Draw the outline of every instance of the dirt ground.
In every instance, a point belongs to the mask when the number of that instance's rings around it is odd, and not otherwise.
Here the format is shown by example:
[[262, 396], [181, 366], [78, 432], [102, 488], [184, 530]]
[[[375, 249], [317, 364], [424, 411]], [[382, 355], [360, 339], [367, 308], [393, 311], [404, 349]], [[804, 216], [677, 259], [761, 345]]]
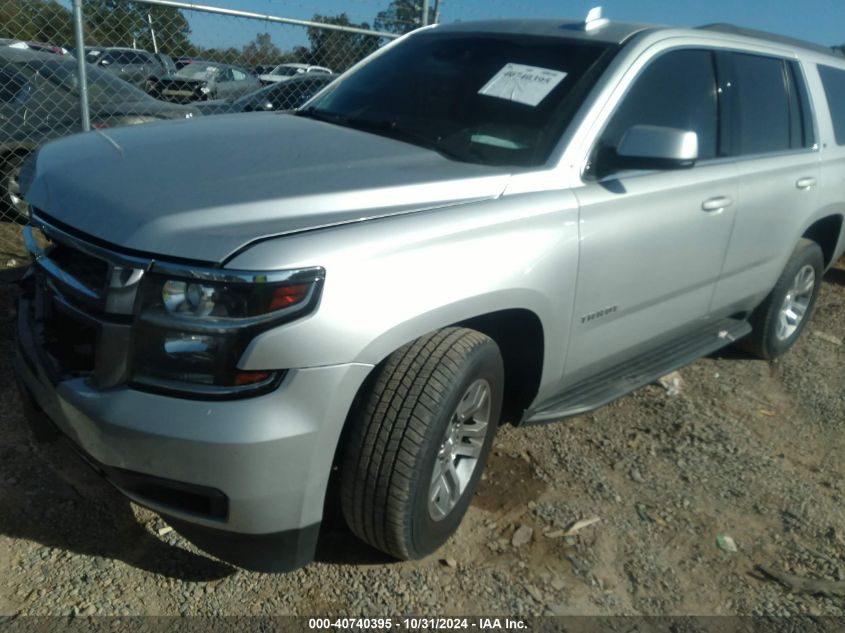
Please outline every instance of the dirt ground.
[[[59, 445], [33, 445], [24, 427], [8, 360], [13, 351], [12, 285], [0, 285], [0, 352], [7, 360], [0, 368], [0, 614], [299, 614], [303, 615], [594, 614], [692, 614], [845, 615], [845, 259], [827, 274], [815, 316], [798, 345], [781, 360], [764, 363], [729, 349], [681, 370], [683, 384], [677, 396], [654, 384], [592, 414], [557, 424], [523, 429], [501, 428], [481, 489], [457, 535], [436, 554], [423, 561], [396, 563], [354, 541], [335, 516], [324, 529], [317, 563], [287, 575], [265, 575], [241, 571], [207, 557], [172, 532], [158, 535], [166, 524], [153, 513], [129, 504]], [[777, 583], [771, 575], [781, 574], [823, 581], [807, 587], [792, 577]], [[596, 522], [569, 533], [576, 522], [596, 518]]]

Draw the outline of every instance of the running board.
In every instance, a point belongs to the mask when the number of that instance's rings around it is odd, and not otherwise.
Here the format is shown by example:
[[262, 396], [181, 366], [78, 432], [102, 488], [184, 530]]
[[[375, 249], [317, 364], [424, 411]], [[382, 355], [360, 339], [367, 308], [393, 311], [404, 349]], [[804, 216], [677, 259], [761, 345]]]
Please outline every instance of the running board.
[[658, 379], [662, 376], [730, 344], [751, 332], [751, 326], [746, 320], [724, 319], [709, 325], [706, 329], [666, 343], [642, 355], [574, 384], [558, 395], [540, 404], [538, 408], [526, 411], [519, 425], [528, 425], [546, 423], [584, 414], [600, 407]]

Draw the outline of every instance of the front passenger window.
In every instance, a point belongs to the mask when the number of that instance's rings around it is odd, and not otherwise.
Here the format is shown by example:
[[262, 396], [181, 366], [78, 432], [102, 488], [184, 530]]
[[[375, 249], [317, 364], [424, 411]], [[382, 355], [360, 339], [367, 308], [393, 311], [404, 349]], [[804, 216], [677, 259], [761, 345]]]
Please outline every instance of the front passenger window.
[[715, 157], [717, 153], [718, 113], [715, 71], [712, 54], [707, 50], [675, 50], [664, 54], [651, 62], [636, 79], [601, 135], [599, 147], [602, 151], [615, 149], [624, 135], [632, 126], [645, 124], [697, 132], [698, 137], [698, 159], [702, 160]]

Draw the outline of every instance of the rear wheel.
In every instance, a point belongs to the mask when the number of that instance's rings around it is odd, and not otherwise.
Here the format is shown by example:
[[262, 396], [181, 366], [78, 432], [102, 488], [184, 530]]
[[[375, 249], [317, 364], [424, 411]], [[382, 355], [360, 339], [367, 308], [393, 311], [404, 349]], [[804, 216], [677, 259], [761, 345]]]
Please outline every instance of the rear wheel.
[[478, 332], [462, 328], [445, 328], [412, 342], [391, 355], [379, 368], [358, 412], [350, 421], [352, 426], [341, 469], [341, 493], [343, 513], [352, 531], [369, 544], [400, 559], [420, 558], [436, 550], [455, 532], [472, 499], [492, 444], [501, 409], [504, 377], [502, 358], [494, 341]]
[[781, 355], [792, 347], [809, 321], [819, 293], [824, 266], [823, 254], [818, 244], [810, 240], [802, 239], [796, 247], [773, 290], [760, 306], [754, 312], [750, 320], [753, 329], [751, 334], [740, 342], [740, 346], [751, 353], [765, 359], [772, 359]]

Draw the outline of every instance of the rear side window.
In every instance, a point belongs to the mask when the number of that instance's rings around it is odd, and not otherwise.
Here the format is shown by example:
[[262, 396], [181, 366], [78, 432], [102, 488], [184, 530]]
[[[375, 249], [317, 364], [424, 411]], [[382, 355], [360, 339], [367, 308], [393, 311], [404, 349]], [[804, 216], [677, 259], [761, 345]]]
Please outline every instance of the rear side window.
[[778, 58], [735, 52], [732, 56], [732, 75], [728, 92], [733, 143], [732, 154], [738, 156], [781, 152], [810, 147], [814, 142], [806, 89], [797, 64]]
[[690, 49], [672, 51], [664, 54], [650, 63], [635, 81], [603, 133], [600, 142], [601, 149], [615, 148], [625, 134], [632, 126], [644, 124], [667, 127], [696, 132], [698, 137], [700, 161], [717, 156], [718, 110], [715, 72], [712, 54], [705, 50]]
[[845, 70], [827, 66], [819, 65], [818, 70], [822, 81], [827, 102], [833, 123], [835, 138], [837, 145], [845, 145]]

